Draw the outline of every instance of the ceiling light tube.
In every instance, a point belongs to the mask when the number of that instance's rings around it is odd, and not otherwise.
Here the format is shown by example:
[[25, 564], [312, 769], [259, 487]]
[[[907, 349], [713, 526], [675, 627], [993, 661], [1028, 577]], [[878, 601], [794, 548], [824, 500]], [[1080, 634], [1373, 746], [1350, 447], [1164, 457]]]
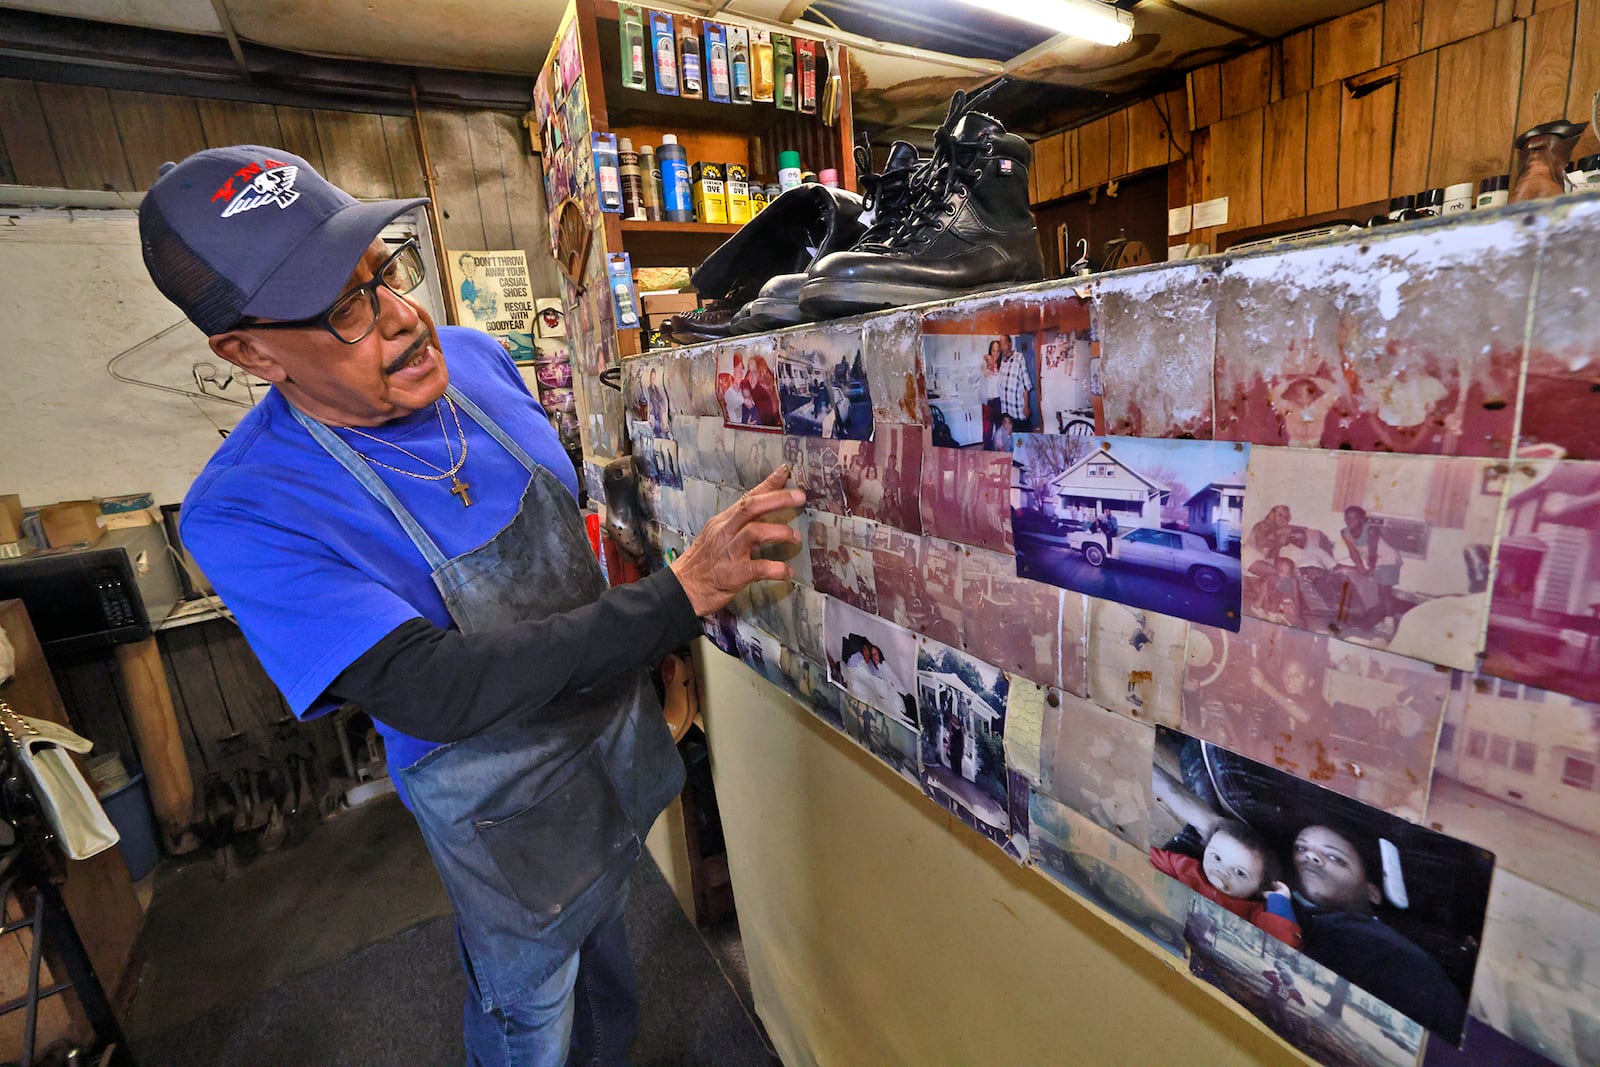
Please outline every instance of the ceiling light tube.
[[1111, 46], [1127, 43], [1133, 35], [1134, 23], [1132, 15], [1099, 0], [963, 0], [971, 5], [1072, 36]]

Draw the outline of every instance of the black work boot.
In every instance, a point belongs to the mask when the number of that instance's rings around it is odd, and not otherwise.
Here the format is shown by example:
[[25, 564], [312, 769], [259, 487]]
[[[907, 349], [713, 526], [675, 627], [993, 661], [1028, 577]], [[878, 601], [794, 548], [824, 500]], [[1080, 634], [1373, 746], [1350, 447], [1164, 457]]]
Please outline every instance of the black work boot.
[[799, 299], [806, 315], [822, 319], [956, 296], [1043, 279], [1044, 268], [1028, 197], [1028, 170], [1032, 151], [1021, 137], [1007, 133], [995, 118], [970, 110], [971, 102], [958, 92], [944, 124], [935, 135], [935, 156], [919, 173], [918, 190], [905, 218], [882, 240], [823, 257], [810, 270]]
[[[918, 187], [915, 174], [920, 160], [916, 146], [897, 140], [892, 145], [882, 174], [871, 174], [871, 147], [864, 142], [855, 148], [857, 170], [864, 193], [862, 219], [872, 222], [851, 247], [884, 241], [908, 215]], [[809, 273], [778, 274], [763, 285], [758, 296], [741, 311], [733, 325], [736, 332], [757, 332], [808, 322], [811, 318], [802, 312], [799, 302], [800, 291]]]

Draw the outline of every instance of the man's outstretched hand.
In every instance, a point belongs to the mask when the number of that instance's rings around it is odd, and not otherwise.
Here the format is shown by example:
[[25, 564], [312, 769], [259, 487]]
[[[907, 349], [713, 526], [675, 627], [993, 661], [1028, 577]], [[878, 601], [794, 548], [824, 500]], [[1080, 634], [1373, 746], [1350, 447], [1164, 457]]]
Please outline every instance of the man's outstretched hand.
[[783, 580], [792, 577], [792, 569], [781, 561], [753, 558], [755, 551], [768, 544], [799, 543], [799, 533], [785, 523], [756, 521], [774, 512], [802, 506], [806, 497], [802, 491], [783, 488], [791, 472], [788, 464], [778, 468], [754, 489], [744, 494], [736, 504], [712, 517], [690, 547], [669, 565], [688, 596], [696, 614], [706, 616], [720, 609], [749, 584], [763, 580]]

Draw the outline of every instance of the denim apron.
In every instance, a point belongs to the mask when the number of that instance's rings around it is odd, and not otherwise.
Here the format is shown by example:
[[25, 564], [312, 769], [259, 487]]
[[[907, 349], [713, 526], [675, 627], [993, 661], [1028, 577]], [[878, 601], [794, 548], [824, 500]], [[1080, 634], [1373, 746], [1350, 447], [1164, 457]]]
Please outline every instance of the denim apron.
[[[681, 790], [685, 772], [644, 666], [566, 695], [556, 704], [509, 717], [474, 737], [441, 746], [397, 773], [451, 899], [485, 1012], [501, 1006], [542, 983], [570, 957], [618, 898], [653, 820]], [[394, 515], [425, 559], [455, 626], [463, 633], [486, 632], [576, 609], [597, 599], [606, 585], [569, 490], [452, 385], [446, 395], [530, 471], [518, 515], [487, 544], [449, 560], [365, 461], [325, 426], [295, 410], [296, 417], [318, 443]]]

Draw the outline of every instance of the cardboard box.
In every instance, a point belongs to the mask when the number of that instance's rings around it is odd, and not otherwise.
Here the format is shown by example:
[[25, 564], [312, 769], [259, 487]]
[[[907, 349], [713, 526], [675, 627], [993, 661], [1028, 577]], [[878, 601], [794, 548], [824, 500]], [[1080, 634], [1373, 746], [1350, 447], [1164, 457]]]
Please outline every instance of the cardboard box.
[[19, 494], [0, 495], [0, 543], [19, 542], [24, 536], [22, 530], [23, 510]]
[[647, 292], [639, 294], [644, 313], [653, 324], [673, 315], [694, 310], [699, 304], [698, 293], [691, 292]]
[[99, 541], [104, 534], [104, 528], [100, 525], [101, 511], [99, 502], [95, 500], [63, 501], [41, 509], [40, 515], [48, 546], [55, 548], [81, 543], [93, 544]]

